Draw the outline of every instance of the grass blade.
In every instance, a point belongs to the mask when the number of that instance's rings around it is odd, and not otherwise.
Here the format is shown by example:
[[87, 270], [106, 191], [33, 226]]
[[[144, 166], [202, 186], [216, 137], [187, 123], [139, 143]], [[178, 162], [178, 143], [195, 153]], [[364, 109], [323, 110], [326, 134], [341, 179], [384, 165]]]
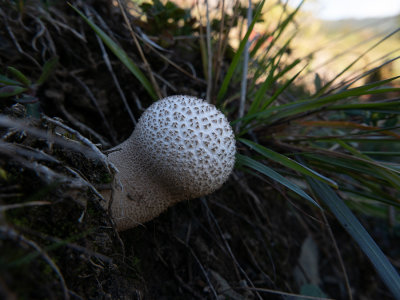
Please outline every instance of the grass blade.
[[362, 53], [338, 74], [321, 88], [317, 93], [318, 96], [322, 95], [331, 86], [333, 82], [341, 76], [354, 65], [360, 60], [369, 52], [375, 48], [395, 34], [400, 31], [400, 28], [397, 28], [374, 44]]
[[279, 96], [282, 92], [286, 90], [286, 88], [292, 84], [292, 83], [300, 74], [305, 68], [307, 66], [305, 66], [297, 73], [278, 89], [270, 98], [266, 100], [263, 106], [263, 110], [264, 109], [271, 105]]
[[384, 197], [379, 196], [381, 195], [375, 195], [375, 193], [371, 193], [371, 191], [368, 192], [364, 191], [353, 190], [344, 188], [339, 189], [343, 192], [344, 192], [351, 197], [354, 195], [370, 201], [379, 202], [386, 205], [391, 206], [393, 206], [399, 209], [400, 209], [400, 203], [396, 202], [395, 199], [390, 199], [387, 195]]
[[275, 181], [285, 186], [303, 198], [309, 201], [314, 205], [320, 208], [317, 202], [313, 199], [307, 194], [298, 186], [294, 184], [278, 173], [272, 169], [257, 161], [249, 157], [237, 153], [237, 163], [250, 168], [261, 173]]
[[26, 91], [27, 89], [27, 88], [20, 86], [10, 86], [12, 85], [8, 86], [0, 87], [0, 98], [4, 98], [13, 96], [18, 95]]
[[331, 106], [326, 109], [330, 110], [359, 110], [380, 109], [384, 108], [388, 109], [393, 107], [394, 108], [399, 108], [400, 106], [400, 98], [396, 99], [386, 100], [381, 101], [377, 101], [370, 103], [362, 103], [344, 104]]
[[119, 59], [131, 72], [140, 82], [147, 91], [154, 101], [158, 98], [154, 89], [145, 75], [141, 71], [128, 56], [126, 52], [117, 44], [102, 30], [90, 20], [79, 10], [70, 4], [69, 4], [87, 23], [95, 32], [102, 40], [107, 46]]
[[30, 86], [31, 85], [31, 81], [20, 71], [17, 69], [13, 67], [9, 66], [7, 69], [14, 77], [18, 79], [19, 82], [26, 86]]
[[326, 184], [315, 180], [311, 178], [306, 179], [318, 198], [326, 204], [341, 224], [357, 243], [373, 264], [381, 278], [390, 290], [393, 295], [396, 299], [400, 299], [400, 277], [385, 255], [351, 211], [337, 194]]
[[[278, 69], [283, 55], [289, 44], [294, 37], [293, 35], [280, 50], [276, 55], [276, 56], [271, 58], [269, 62], [262, 68], [261, 66], [256, 73], [265, 73], [268, 67], [271, 66], [267, 77], [258, 89], [254, 97], [254, 99], [248, 111], [249, 115], [263, 110], [267, 107], [278, 97], [281, 92], [286, 89], [289, 84], [298, 76], [301, 71], [297, 74], [284, 85], [278, 89], [278, 91], [271, 97], [265, 100], [267, 94], [267, 90], [272, 86], [284, 75], [292, 69], [302, 61], [297, 59], [293, 62], [287, 66], [275, 76], [274, 75], [275, 71]], [[255, 75], [254, 82], [257, 78]], [[278, 61], [275, 63], [276, 59]]]
[[[247, 92], [248, 70], [249, 54], [249, 50], [250, 44], [248, 40], [245, 45], [243, 63], [243, 67], [241, 83], [240, 100], [238, 115], [238, 118], [243, 117], [245, 108], [246, 98], [248, 94]], [[252, 16], [252, 9], [251, 0], [249, 0], [248, 8], [247, 13], [247, 23], [249, 27], [251, 22]]]
[[219, 103], [225, 95], [227, 91], [230, 81], [235, 71], [245, 47], [253, 28], [261, 13], [265, 0], [262, 0], [262, 1], [258, 6], [254, 17], [245, 35], [245, 36], [241, 42], [237, 51], [235, 54], [231, 64], [230, 65], [217, 96], [217, 103]]
[[0, 74], [0, 84], [9, 85], [18, 85], [22, 84], [20, 82], [9, 78], [5, 76]]
[[286, 106], [283, 105], [280, 107], [285, 108], [275, 116], [274, 115], [274, 120], [277, 120], [286, 117], [301, 113], [308, 111], [320, 109], [322, 107], [331, 103], [351, 97], [355, 97], [365, 95], [383, 94], [393, 92], [399, 92], [400, 88], [381, 88], [370, 90], [366, 85], [362, 89], [358, 88], [348, 90], [313, 100], [301, 100], [291, 103]]
[[[274, 48], [280, 38], [285, 31], [285, 30], [290, 24], [294, 23], [294, 18], [296, 14], [297, 14], [304, 2], [304, 0], [298, 4], [298, 5], [293, 12], [288, 15], [282, 22], [278, 24], [277, 28], [273, 31], [273, 35], [272, 33], [273, 38], [265, 52], [265, 56], [269, 55], [270, 50]], [[284, 50], [288, 45], [288, 42], [287, 44], [280, 50]], [[294, 36], [288, 40], [291, 41]]]
[[338, 188], [338, 184], [332, 180], [305, 166], [283, 155], [271, 150], [264, 147], [249, 140], [240, 138], [238, 140], [249, 147], [265, 157], [300, 173], [311, 177], [326, 183], [333, 187], [337, 189]]
[[[316, 110], [326, 105], [325, 110], [335, 106], [327, 106], [328, 104], [345, 99], [349, 97], [354, 97], [363, 95], [384, 93], [387, 92], [396, 92], [400, 91], [400, 88], [383, 88], [372, 90], [370, 90], [400, 78], [399, 76], [376, 82], [359, 87], [343, 91], [323, 97], [315, 99], [304, 99], [288, 103], [273, 107], [269, 107], [262, 111], [258, 111], [253, 113], [248, 112], [241, 120], [236, 120], [232, 122], [233, 124], [239, 121], [248, 122], [244, 124], [247, 124], [253, 120], [258, 118], [264, 126], [266, 122], [271, 123], [286, 117], [313, 110]], [[390, 110], [385, 113], [395, 113], [398, 111]], [[367, 106], [374, 103], [361, 103]]]
[[53, 72], [57, 66], [59, 61], [58, 57], [53, 57], [44, 64], [42, 72], [39, 78], [36, 83], [36, 85], [40, 85], [44, 83], [50, 76]]
[[343, 141], [338, 139], [337, 143], [345, 149], [349, 151], [355, 156], [366, 161], [367, 163], [369, 162], [374, 165], [369, 166], [376, 172], [386, 179], [393, 187], [399, 190], [400, 190], [400, 178], [397, 173], [396, 175], [396, 170], [387, 167], [375, 161], [366, 155], [361, 154], [358, 150], [352, 147]]
[[272, 65], [271, 70], [270, 70], [268, 75], [264, 82], [263, 82], [256, 93], [254, 97], [254, 99], [249, 109], [248, 113], [251, 114], [256, 113], [261, 105], [263, 97], [264, 97], [267, 91], [272, 85], [274, 81], [274, 73], [278, 65], [275, 62], [273, 58], [271, 64]]

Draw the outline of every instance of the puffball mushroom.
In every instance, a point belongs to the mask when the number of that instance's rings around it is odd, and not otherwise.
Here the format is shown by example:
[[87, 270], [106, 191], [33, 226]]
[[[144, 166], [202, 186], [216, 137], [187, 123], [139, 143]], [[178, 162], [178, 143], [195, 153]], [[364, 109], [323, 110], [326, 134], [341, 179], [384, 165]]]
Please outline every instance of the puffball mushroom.
[[187, 200], [209, 194], [219, 188], [228, 178], [234, 166], [236, 149], [233, 131], [226, 117], [214, 106], [196, 97], [180, 95], [165, 98], [154, 103], [143, 113], [130, 137], [125, 141], [111, 150], [108, 158], [118, 170], [114, 182], [112, 191], [102, 191], [107, 203], [103, 206], [107, 207], [112, 195], [111, 212], [116, 224], [117, 230], [125, 230], [136, 226], [154, 218], [171, 206], [180, 201]]

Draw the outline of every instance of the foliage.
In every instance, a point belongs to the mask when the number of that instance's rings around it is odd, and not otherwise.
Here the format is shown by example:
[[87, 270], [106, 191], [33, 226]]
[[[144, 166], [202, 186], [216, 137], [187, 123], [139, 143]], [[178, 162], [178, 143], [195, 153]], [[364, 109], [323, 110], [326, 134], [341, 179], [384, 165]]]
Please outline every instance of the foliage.
[[[134, 18], [135, 29], [131, 36], [138, 37], [151, 65], [156, 66], [161, 59], [168, 66], [184, 59], [173, 59], [173, 42], [180, 38], [195, 40], [198, 46], [184, 68], [178, 66], [180, 83], [184, 88], [205, 89], [203, 80], [193, 67], [201, 56], [206, 74], [213, 76], [210, 100], [228, 115], [236, 132], [238, 150], [235, 175], [239, 177], [245, 174], [269, 183], [279, 191], [283, 198], [291, 200], [300, 198], [304, 207], [317, 214], [328, 212], [334, 216], [369, 258], [380, 276], [395, 297], [400, 298], [400, 281], [397, 272], [355, 216], [372, 215], [384, 218], [400, 208], [400, 125], [399, 77], [369, 76], [390, 62], [389, 58], [370, 70], [361, 70], [349, 76], [349, 72], [364, 55], [394, 36], [395, 32], [389, 34], [341, 69], [333, 78], [325, 78], [321, 74], [313, 73], [314, 85], [310, 90], [307, 82], [301, 81], [303, 73], [308, 71], [313, 52], [301, 58], [293, 55], [302, 3], [296, 9], [279, 3], [280, 15], [273, 28], [259, 29], [268, 22], [269, 2], [263, 0], [250, 7], [254, 18], [246, 25], [247, 8], [238, 3], [229, 13], [221, 9], [221, 19], [197, 20], [191, 10], [182, 8], [171, 1], [156, 0], [139, 5], [143, 18]], [[97, 18], [89, 17], [87, 6], [78, 1], [72, 7], [86, 23], [81, 27], [91, 28], [108, 48], [136, 78], [144, 91], [143, 99], [156, 100], [160, 89], [150, 78], [151, 70], [145, 75], [142, 64], [118, 43], [124, 42], [120, 32], [115, 34]], [[7, 75], [0, 75], [0, 98], [11, 98], [29, 107], [38, 104], [37, 89], [52, 73], [57, 63], [56, 57], [46, 63], [38, 80], [34, 82], [16, 68], [8, 67]], [[239, 114], [240, 80], [247, 80], [244, 115]], [[168, 92], [175, 91], [175, 87], [162, 74], [156, 80], [163, 84]], [[216, 224], [226, 246], [228, 235], [222, 232], [212, 214], [207, 210], [207, 218]], [[256, 234], [261, 236], [259, 229], [249, 220], [242, 218]], [[0, 167], [0, 177], [5, 180], [9, 178], [6, 168]], [[250, 60], [248, 68], [243, 58], [247, 49]], [[188, 246], [178, 237], [171, 234], [186, 250]], [[211, 32], [205, 34], [204, 22], [209, 22]], [[59, 247], [73, 240], [53, 242]], [[224, 50], [236, 44], [236, 49], [230, 53]], [[205, 48], [205, 35], [212, 53]], [[18, 8], [24, 10], [24, 2], [20, 0]], [[134, 267], [137, 259], [129, 257]], [[238, 271], [242, 271], [232, 254]], [[68, 29], [81, 38], [75, 29]], [[155, 250], [162, 260], [162, 251]], [[198, 81], [190, 86], [193, 78]], [[186, 72], [187, 65], [192, 72]], [[181, 281], [178, 272], [175, 277]]]
[[56, 57], [49, 60], [43, 65], [41, 74], [37, 80], [33, 82], [25, 75], [19, 70], [13, 67], [9, 66], [7, 69], [8, 73], [15, 79], [12, 79], [4, 75], [0, 74], [0, 98], [4, 98], [13, 97], [15, 102], [23, 104], [27, 106], [28, 114], [38, 119], [39, 115], [39, 100], [36, 96], [37, 89], [48, 79], [54, 71], [57, 66], [58, 62], [58, 58]]
[[174, 35], [187, 35], [195, 33], [195, 27], [196, 20], [191, 15], [191, 10], [181, 8], [176, 4], [170, 1], [166, 1], [165, 4], [159, 0], [155, 0], [151, 3], [147, 2], [142, 3], [140, 7], [146, 17], [145, 27], [147, 35], [148, 34], [161, 36], [166, 35], [176, 36]]

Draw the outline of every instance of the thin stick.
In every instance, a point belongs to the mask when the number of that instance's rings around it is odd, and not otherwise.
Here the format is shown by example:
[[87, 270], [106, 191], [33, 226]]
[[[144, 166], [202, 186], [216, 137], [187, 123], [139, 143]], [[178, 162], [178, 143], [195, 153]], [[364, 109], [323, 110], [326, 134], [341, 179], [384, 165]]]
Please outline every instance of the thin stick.
[[26, 238], [22, 235], [11, 228], [7, 226], [1, 226], [0, 228], [0, 232], [2, 232], [8, 238], [17, 242], [21, 242], [31, 247], [37, 251], [43, 259], [44, 259], [57, 275], [59, 278], [63, 293], [64, 299], [70, 299], [69, 296], [68, 289], [67, 287], [63, 276], [57, 265], [54, 262], [40, 246], [33, 241]]
[[206, 83], [206, 81], [193, 75], [188, 72], [164, 55], [155, 47], [151, 44], [145, 39], [141, 37], [141, 36], [134, 32], [135, 36], [141, 41], [145, 43], [146, 43], [147, 47], [156, 54], [160, 56], [159, 57], [165, 61], [170, 64], [178, 70], [189, 77], [198, 82], [204, 84]]
[[[21, 130], [40, 138], [54, 142], [66, 148], [81, 152], [85, 155], [92, 158], [99, 159], [105, 165], [111, 166], [107, 161], [107, 157], [93, 144], [88, 148], [84, 146], [79, 143], [69, 141], [64, 138], [51, 134], [43, 130], [35, 128], [30, 126], [28, 122], [19, 121], [15, 120], [3, 115], [0, 115], [0, 127], [10, 127], [16, 130]], [[44, 117], [52, 121], [54, 122], [56, 121], [48, 117]], [[86, 139], [86, 142], [79, 140], [86, 144], [88, 142], [92, 143]]]
[[32, 201], [30, 202], [20, 203], [5, 205], [0, 205], [0, 212], [6, 211], [6, 210], [19, 208], [36, 206], [49, 205], [51, 204], [51, 202], [43, 201]]
[[148, 45], [149, 49], [151, 50], [160, 56], [160, 58], [161, 58], [181, 72], [194, 80], [195, 80], [200, 83], [203, 83], [204, 85], [205, 81], [203, 79], [196, 77], [185, 70], [167, 57], [161, 53], [155, 48], [149, 44]]
[[118, 92], [126, 109], [133, 124], [134, 126], [137, 123], [132, 111], [129, 105], [125, 95], [113, 70], [112, 66], [103, 42], [97, 34], [96, 37], [100, 47], [103, 54], [103, 58], [108, 69], [111, 75]]
[[[243, 69], [241, 85], [241, 91], [240, 102], [239, 107], [238, 118], [242, 118], [244, 115], [244, 111], [246, 99], [247, 89], [247, 80], [248, 70], [249, 50], [249, 46], [250, 44], [248, 39], [245, 45], [244, 56]], [[249, 0], [248, 3], [249, 6], [247, 12], [247, 28], [249, 28], [252, 21], [252, 9], [251, 0]], [[237, 131], [240, 127], [240, 122], [238, 122], [236, 126]]]
[[[222, 0], [221, 9], [221, 20], [220, 25], [219, 38], [217, 52], [216, 58], [214, 61], [214, 70], [216, 70], [217, 66], [222, 59], [221, 56], [222, 47], [223, 39], [224, 26], [225, 16], [225, 0]], [[216, 79], [217, 81], [217, 78], [213, 79], [215, 80], [214, 84], [216, 85], [217, 84]]]
[[103, 137], [91, 128], [86, 125], [78, 120], [72, 115], [68, 112], [63, 104], [59, 104], [59, 108], [62, 113], [67, 120], [80, 130], [82, 131], [86, 131], [86, 134], [88, 134], [92, 136], [98, 140], [98, 142], [100, 142], [102, 146], [109, 147], [110, 143], [106, 141]]
[[0, 9], [0, 14], [2, 17], [4, 21], [6, 28], [6, 29], [9, 34], [11, 38], [14, 43], [15, 47], [17, 48], [18, 52], [22, 54], [31, 60], [40, 70], [42, 67], [34, 58], [23, 50], [9, 25], [6, 14], [5, 14], [1, 8]]
[[203, 274], [206, 279], [209, 286], [213, 294], [216, 299], [220, 299], [219, 298], [215, 289], [208, 275], [208, 271], [207, 273], [206, 271], [200, 260], [197, 256], [193, 249], [187, 244], [182, 240], [175, 236], [175, 239], [183, 245], [189, 250], [193, 257], [196, 261], [200, 268]]
[[[206, 84], [204, 83], [206, 82], [202, 79], [194, 76], [185, 70], [169, 59], [169, 58], [162, 54], [151, 44], [147, 40], [136, 33], [136, 32], [132, 31], [131, 34], [133, 33], [137, 39], [146, 44], [148, 48], [156, 54], [160, 56], [160, 58], [166, 61], [166, 62], [170, 64], [178, 70], [194, 80], [200, 83]], [[109, 35], [113, 36], [113, 32], [107, 27], [107, 25], [97, 13], [96, 11], [92, 10], [93, 14], [95, 14], [97, 18], [102, 24], [102, 26], [106, 29], [109, 34]], [[155, 74], [154, 72], [153, 75]]]
[[118, 0], [118, 3], [122, 14], [126, 24], [134, 41], [137, 48], [142, 59], [144, 63], [144, 66], [148, 74], [149, 74], [150, 80], [156, 92], [159, 99], [163, 98], [162, 97], [161, 91], [159, 86], [153, 75], [152, 69], [151, 68], [145, 56], [133, 30], [125, 11], [125, 7], [123, 5], [120, 0]]
[[50, 241], [69, 248], [80, 252], [85, 254], [90, 257], [94, 257], [100, 260], [105, 263], [109, 264], [113, 264], [113, 259], [110, 257], [92, 250], [86, 247], [73, 243], [66, 241], [68, 240], [63, 240], [59, 238], [45, 234], [41, 232], [35, 231], [29, 228], [20, 227], [16, 227], [20, 230], [26, 233], [27, 234], [34, 235], [41, 238], [42, 239]]
[[242, 287], [238, 287], [238, 289], [243, 289], [260, 292], [275, 294], [285, 296], [291, 296], [295, 298], [296, 299], [305, 299], [324, 300], [334, 300], [336, 299], [330, 298], [324, 298], [320, 297], [308, 296], [290, 293], [286, 292], [278, 291], [270, 289], [262, 288]]
[[206, 27], [207, 47], [208, 70], [207, 81], [207, 87], [206, 100], [209, 104], [211, 100], [212, 80], [212, 52], [211, 35], [211, 31], [209, 13], [209, 5], [208, 0], [205, 0], [206, 6], [206, 23], [207, 21]]
[[[201, 197], [201, 201], [202, 203], [205, 207], [209, 216], [210, 216], [214, 223], [220, 236], [224, 243], [224, 245], [229, 254], [229, 255], [232, 259], [236, 268], [238, 268], [239, 272], [242, 273], [248, 283], [254, 288], [255, 288], [254, 284], [248, 276], [244, 269], [241, 266], [237, 260], [227, 240], [226, 239], [218, 222], [214, 215], [210, 209], [204, 197]], [[258, 294], [257, 290], [256, 293], [257, 297], [261, 300], [263, 298]], [[240, 276], [239, 273], [238, 276]]]
[[326, 225], [327, 225], [327, 229], [331, 239], [333, 243], [333, 246], [337, 255], [340, 267], [341, 267], [343, 274], [346, 287], [349, 298], [349, 300], [353, 299], [349, 280], [345, 266], [337, 244], [334, 235], [330, 226], [327, 218], [326, 215], [323, 210], [320, 210], [321, 214]]
[[72, 73], [71, 74], [71, 75], [81, 86], [86, 92], [91, 101], [95, 107], [103, 122], [108, 131], [109, 135], [113, 142], [114, 143], [116, 143], [115, 135], [108, 121], [98, 103], [98, 100], [90, 89], [86, 84], [86, 83], [82, 81], [79, 77]]
[[115, 167], [108, 159], [90, 140], [83, 136], [77, 131], [62, 123], [58, 121], [43, 115], [42, 118], [48, 122], [64, 129], [73, 134], [77, 139], [88, 147], [96, 154], [99, 159], [107, 169], [110, 172], [115, 172], [117, 171]]
[[223, 62], [224, 53], [225, 53], [228, 43], [230, 30], [232, 29], [234, 22], [237, 18], [238, 13], [239, 9], [239, 0], [237, 0], [235, 4], [233, 15], [228, 26], [222, 42], [222, 48], [221, 52], [218, 57], [219, 61], [217, 62], [217, 66], [215, 74], [215, 82], [217, 83]]

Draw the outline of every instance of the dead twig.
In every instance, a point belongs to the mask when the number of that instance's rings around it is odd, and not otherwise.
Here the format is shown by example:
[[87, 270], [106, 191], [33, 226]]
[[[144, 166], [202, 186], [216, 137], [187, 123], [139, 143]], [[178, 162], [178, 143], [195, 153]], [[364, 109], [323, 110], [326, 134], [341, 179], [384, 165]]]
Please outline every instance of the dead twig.
[[[136, 120], [126, 98], [125, 94], [122, 89], [120, 85], [117, 77], [112, 67], [112, 65], [107, 52], [104, 46], [104, 44], [100, 37], [96, 35], [97, 40], [101, 50], [105, 64], [111, 75], [118, 92], [128, 113], [133, 124], [136, 125]], [[106, 24], [103, 19], [95, 10], [91, 8], [91, 13], [88, 12], [88, 9], [86, 5], [85, 8], [85, 12], [89, 17], [90, 20], [93, 13], [103, 28], [107, 28], [109, 32], [111, 31]]]
[[130, 118], [134, 126], [138, 123], [137, 122], [129, 105], [125, 95], [114, 72], [103, 42], [97, 34], [96, 37], [100, 47], [103, 54], [103, 58], [108, 69], [111, 75], [118, 92], [127, 112], [128, 112]]
[[[220, 236], [224, 243], [225, 247], [228, 252], [234, 263], [234, 265], [245, 278], [248, 283], [254, 288], [255, 288], [254, 284], [253, 283], [239, 263], [236, 258], [232, 251], [232, 250], [216, 219], [214, 215], [211, 211], [204, 197], [202, 197], [201, 200], [202, 203], [205, 207], [209, 216], [210, 216], [214, 223]], [[261, 300], [263, 298], [256, 292], [257, 297]], [[239, 279], [240, 277], [238, 273]]]
[[205, 0], [206, 6], [206, 27], [207, 47], [207, 75], [207, 83], [206, 102], [211, 103], [212, 80], [212, 74], [213, 72], [212, 67], [213, 55], [212, 51], [211, 34], [211, 30], [209, 12], [209, 5], [208, 0]]
[[0, 9], [0, 16], [2, 16], [3, 21], [6, 27], [6, 29], [15, 45], [17, 49], [17, 51], [26, 57], [30, 60], [40, 69], [41, 69], [41, 65], [30, 55], [25, 52], [20, 45], [12, 30], [9, 25], [6, 14], [5, 14], [1, 8]]
[[17, 232], [13, 229], [7, 226], [0, 226], [0, 232], [4, 237], [2, 238], [7, 238], [12, 240], [18, 243], [24, 244], [32, 248], [39, 253], [39, 254], [44, 260], [51, 268], [56, 274], [58, 276], [63, 293], [63, 298], [67, 300], [70, 299], [68, 289], [63, 276], [57, 265], [54, 262], [47, 254], [43, 249], [33, 241], [26, 238], [21, 234]]
[[139, 43], [135, 33], [134, 33], [131, 25], [125, 11], [125, 7], [123, 5], [120, 0], [118, 0], [118, 3], [125, 22], [133, 39], [141, 57], [144, 63], [144, 66], [148, 74], [149, 74], [150, 80], [156, 92], [159, 99], [163, 98], [158, 84], [153, 75], [153, 73], [151, 67], [146, 58]]
[[[0, 212], [1, 212], [12, 209], [27, 207], [37, 206], [50, 205], [51, 203], [52, 202], [42, 201], [32, 201], [28, 202], [14, 204], [6, 205], [0, 205]], [[1, 194], [0, 197], [1, 199]]]
[[89, 188], [97, 197], [103, 201], [106, 201], [102, 195], [103, 194], [100, 194], [94, 186], [85, 179], [77, 172], [72, 169], [72, 168], [65, 166], [66, 170], [76, 177], [75, 178], [85, 186]]
[[200, 268], [211, 290], [215, 298], [216, 299], [218, 300], [219, 298], [217, 293], [208, 275], [208, 273], [205, 269], [201, 262], [192, 248], [187, 244], [179, 238], [175, 236], [175, 239], [180, 243], [186, 247], [190, 252], [193, 257], [196, 261]]
[[95, 107], [103, 122], [108, 131], [109, 135], [115, 145], [116, 141], [117, 143], [115, 136], [116, 136], [111, 127], [108, 121], [100, 107], [97, 99], [92, 92], [85, 82], [82, 81], [79, 77], [72, 73], [71, 74], [72, 78], [74, 78], [85, 91]]
[[87, 248], [74, 243], [69, 242], [53, 236], [50, 236], [41, 232], [36, 231], [32, 230], [29, 228], [17, 228], [19, 229], [29, 234], [29, 235], [33, 235], [38, 237], [44, 240], [50, 241], [67, 247], [87, 255], [89, 257], [94, 257], [108, 264], [112, 264], [114, 260], [110, 257]]
[[335, 238], [328, 220], [323, 210], [319, 210], [325, 223], [328, 232], [331, 239], [333, 243], [333, 246], [337, 256], [341, 270], [342, 270], [345, 283], [349, 300], [353, 300], [352, 292], [348, 275], [347, 274], [346, 268], [341, 254]]
[[218, 80], [221, 70], [223, 62], [223, 57], [224, 59], [226, 49], [229, 43], [229, 35], [230, 31], [233, 27], [234, 23], [238, 18], [239, 12], [239, 7], [240, 1], [236, 0], [235, 5], [234, 12], [226, 31], [226, 32], [223, 39], [221, 43], [222, 45], [222, 49], [218, 57], [218, 61], [216, 62], [215, 81], [215, 86], [218, 86]]
[[91, 149], [98, 157], [103, 164], [107, 169], [107, 170], [113, 174], [118, 171], [115, 167], [108, 159], [90, 140], [83, 136], [77, 131], [73, 129], [59, 121], [43, 115], [42, 118], [48, 122], [52, 124], [60, 127], [67, 131], [73, 135], [81, 142]]
[[279, 295], [284, 296], [288, 296], [295, 297], [295, 299], [303, 299], [322, 300], [336, 300], [332, 298], [324, 298], [320, 297], [308, 296], [297, 294], [285, 292], [269, 289], [264, 288], [244, 287], [236, 287], [239, 289], [245, 289], [253, 291], [267, 293]]
[[68, 112], [63, 104], [60, 104], [59, 107], [62, 113], [68, 121], [80, 130], [92, 136], [105, 147], [109, 147], [110, 143], [106, 141], [104, 137], [103, 137], [91, 128], [86, 125], [78, 120], [72, 115]]
[[[247, 84], [248, 68], [249, 54], [249, 50], [250, 42], [247, 40], [245, 47], [244, 53], [243, 70], [241, 82], [241, 89], [238, 116], [238, 118], [242, 118], [244, 116], [244, 112], [246, 100], [247, 90]], [[247, 20], [247, 28], [248, 30], [252, 21], [252, 5], [251, 0], [248, 1]], [[241, 123], [239, 121], [236, 127], [236, 130], [239, 131]]]

